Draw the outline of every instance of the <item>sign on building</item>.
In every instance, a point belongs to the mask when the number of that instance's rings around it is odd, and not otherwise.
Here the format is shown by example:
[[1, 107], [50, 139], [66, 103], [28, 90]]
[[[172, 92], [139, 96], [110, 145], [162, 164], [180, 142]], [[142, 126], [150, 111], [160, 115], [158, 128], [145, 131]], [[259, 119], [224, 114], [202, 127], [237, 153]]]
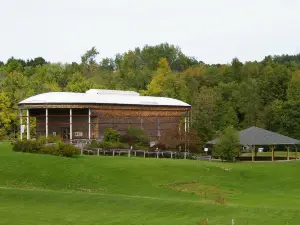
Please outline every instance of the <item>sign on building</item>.
[[81, 132], [77, 131], [76, 133], [75, 131], [75, 136], [78, 137], [82, 137], [83, 136], [83, 132]]
[[21, 125], [21, 133], [23, 134], [25, 130], [25, 125]]

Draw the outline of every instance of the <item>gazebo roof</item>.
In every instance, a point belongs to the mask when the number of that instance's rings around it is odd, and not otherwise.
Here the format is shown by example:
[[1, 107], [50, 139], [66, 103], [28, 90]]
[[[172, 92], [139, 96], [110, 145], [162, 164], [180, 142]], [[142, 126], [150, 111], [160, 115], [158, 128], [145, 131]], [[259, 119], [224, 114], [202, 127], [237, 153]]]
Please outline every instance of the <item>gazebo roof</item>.
[[[292, 138], [273, 132], [260, 128], [254, 126], [241, 131], [239, 131], [240, 140], [240, 144], [243, 145], [289, 145], [300, 144], [300, 140], [299, 140]], [[218, 138], [205, 143], [214, 145], [218, 143]]]

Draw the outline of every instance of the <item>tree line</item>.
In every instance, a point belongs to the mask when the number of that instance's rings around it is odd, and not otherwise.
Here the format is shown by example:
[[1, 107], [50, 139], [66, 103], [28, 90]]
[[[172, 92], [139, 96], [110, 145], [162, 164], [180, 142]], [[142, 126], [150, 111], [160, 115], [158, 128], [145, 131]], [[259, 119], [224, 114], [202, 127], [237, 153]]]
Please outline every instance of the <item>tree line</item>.
[[64, 64], [47, 62], [43, 57], [28, 60], [11, 58], [4, 62], [0, 62], [0, 139], [16, 138], [18, 130], [17, 103], [30, 96], [46, 92], [59, 91], [82, 92], [92, 88], [100, 88], [138, 91], [143, 95], [163, 96], [180, 99], [192, 105], [192, 125], [202, 143], [213, 138], [227, 127], [232, 126], [239, 130], [252, 126], [257, 126], [295, 138], [300, 139], [300, 54], [296, 55], [267, 56], [261, 61], [251, 61], [242, 63], [235, 57], [230, 64], [207, 64], [183, 53], [179, 47], [165, 43], [154, 46], [146, 46], [129, 51], [122, 54], [118, 54], [113, 58], [103, 58], [99, 63], [96, 59], [99, 54], [95, 46], [82, 55], [80, 63], [73, 62]]

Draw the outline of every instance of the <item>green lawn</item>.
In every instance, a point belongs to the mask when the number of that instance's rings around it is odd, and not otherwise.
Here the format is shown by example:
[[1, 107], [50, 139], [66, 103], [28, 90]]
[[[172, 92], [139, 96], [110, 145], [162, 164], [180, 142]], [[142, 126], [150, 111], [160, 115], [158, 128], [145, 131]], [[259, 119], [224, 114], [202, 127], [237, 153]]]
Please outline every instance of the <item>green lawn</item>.
[[[287, 157], [287, 152], [281, 151], [275, 151], [274, 155], [278, 157]], [[272, 152], [257, 152], [257, 156], [272, 156]], [[300, 153], [299, 152], [295, 153], [297, 152], [289, 152], [289, 156], [291, 157], [295, 157], [299, 158], [300, 157]], [[250, 156], [248, 157], [252, 156], [252, 153], [242, 153], [241, 156]]]
[[[231, 224], [231, 219], [235, 219], [235, 225], [264, 225], [268, 224], [273, 225], [299, 224], [300, 218], [300, 162], [236, 163], [209, 162], [185, 160], [131, 158], [123, 157], [110, 157], [84, 156], [76, 158], [66, 158], [44, 155], [39, 155], [11, 152], [9, 144], [0, 144], [0, 224], [25, 225], [85, 225], [108, 224], [165, 225], [202, 224], [207, 217], [209, 225], [222, 225]], [[225, 204], [215, 204], [218, 198], [225, 198]], [[201, 196], [204, 192], [207, 198]]]

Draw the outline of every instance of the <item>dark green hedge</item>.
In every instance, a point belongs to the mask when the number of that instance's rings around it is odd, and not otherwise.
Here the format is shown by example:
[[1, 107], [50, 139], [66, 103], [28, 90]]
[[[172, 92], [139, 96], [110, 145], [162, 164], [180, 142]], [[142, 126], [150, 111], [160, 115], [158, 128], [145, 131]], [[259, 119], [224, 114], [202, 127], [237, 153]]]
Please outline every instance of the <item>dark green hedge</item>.
[[60, 142], [55, 143], [51, 145], [45, 145], [40, 142], [28, 140], [19, 140], [17, 141], [12, 143], [13, 147], [12, 148], [13, 151], [18, 152], [25, 152], [29, 153], [46, 154], [60, 156], [68, 157], [72, 157], [80, 154], [80, 150], [73, 146], [69, 144], [65, 144]]

